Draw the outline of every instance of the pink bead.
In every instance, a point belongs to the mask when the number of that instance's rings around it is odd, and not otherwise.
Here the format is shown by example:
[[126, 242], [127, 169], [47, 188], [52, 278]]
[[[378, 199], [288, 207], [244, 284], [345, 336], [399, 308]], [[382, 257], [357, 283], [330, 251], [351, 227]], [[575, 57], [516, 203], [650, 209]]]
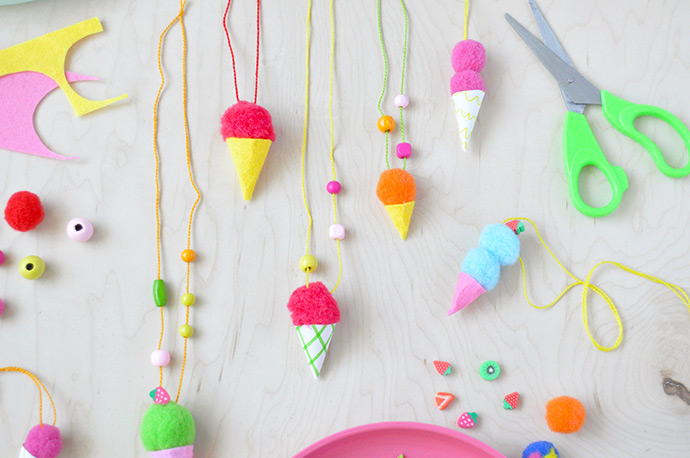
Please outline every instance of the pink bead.
[[92, 237], [94, 230], [92, 224], [88, 221], [82, 218], [75, 218], [69, 221], [67, 226], [66, 231], [69, 237], [73, 240], [79, 242], [83, 242], [87, 241]]
[[342, 240], [345, 236], [345, 229], [343, 225], [339, 224], [334, 224], [329, 227], [329, 236], [330, 238], [336, 240], [334, 239]]
[[409, 104], [409, 99], [406, 95], [402, 94], [401, 95], [397, 95], [394, 99], [394, 103], [397, 107], [404, 108], [408, 106]]
[[0, 265], [2, 265], [3, 264], [5, 260], [5, 256], [3, 252], [0, 249]]
[[164, 350], [154, 350], [151, 355], [151, 362], [153, 366], [159, 367], [163, 367], [167, 366], [170, 362], [171, 357], [168, 351]]
[[341, 186], [339, 182], [337, 181], [330, 181], [327, 185], [327, 191], [331, 194], [338, 194], [341, 190]]
[[405, 143], [401, 143], [397, 144], [396, 152], [396, 156], [399, 158], [407, 158], [411, 156], [411, 144], [409, 143], [403, 142]]
[[1, 298], [0, 301], [0, 315], [2, 315], [4, 311], [5, 307], [4, 303]]

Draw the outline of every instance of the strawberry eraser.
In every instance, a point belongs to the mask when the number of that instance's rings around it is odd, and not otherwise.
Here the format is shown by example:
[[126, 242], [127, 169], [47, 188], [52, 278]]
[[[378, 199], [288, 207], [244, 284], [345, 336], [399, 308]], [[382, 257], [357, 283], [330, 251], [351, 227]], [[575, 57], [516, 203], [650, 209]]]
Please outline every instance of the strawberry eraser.
[[164, 405], [170, 402], [171, 399], [167, 391], [162, 387], [158, 387], [150, 392], [150, 396], [155, 404], [159, 404]]
[[508, 410], [512, 410], [516, 408], [518, 404], [519, 396], [518, 392], [514, 392], [505, 396], [505, 397], [503, 401], [504, 408]]
[[457, 424], [462, 428], [471, 428], [476, 425], [477, 413], [473, 412], [464, 412], [459, 418]]
[[433, 363], [436, 369], [439, 374], [445, 376], [450, 374], [451, 372], [451, 366], [448, 362], [442, 361], [433, 361]]

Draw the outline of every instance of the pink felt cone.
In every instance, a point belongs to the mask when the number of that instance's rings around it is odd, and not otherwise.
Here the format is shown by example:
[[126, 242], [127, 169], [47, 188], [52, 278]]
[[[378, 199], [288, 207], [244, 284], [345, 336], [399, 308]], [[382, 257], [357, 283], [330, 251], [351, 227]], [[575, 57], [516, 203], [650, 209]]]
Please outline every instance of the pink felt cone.
[[150, 458], [193, 458], [193, 445], [187, 445], [189, 446], [178, 447], [170, 449], [149, 452]]
[[458, 279], [452, 305], [448, 312], [449, 316], [455, 313], [468, 305], [481, 295], [487, 291], [473, 278], [469, 275], [463, 272], [461, 272]]

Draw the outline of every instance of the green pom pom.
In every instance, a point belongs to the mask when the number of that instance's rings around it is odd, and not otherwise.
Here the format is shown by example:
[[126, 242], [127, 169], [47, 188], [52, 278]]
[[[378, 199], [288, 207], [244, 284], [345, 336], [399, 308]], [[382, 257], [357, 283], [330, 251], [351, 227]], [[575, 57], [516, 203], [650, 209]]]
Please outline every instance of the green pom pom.
[[195, 436], [195, 427], [193, 418], [190, 412], [184, 407], [170, 401], [169, 403], [164, 405], [156, 404], [152, 404], [143, 417], [141, 427], [141, 438], [144, 446], [148, 452], [181, 447], [193, 444]]

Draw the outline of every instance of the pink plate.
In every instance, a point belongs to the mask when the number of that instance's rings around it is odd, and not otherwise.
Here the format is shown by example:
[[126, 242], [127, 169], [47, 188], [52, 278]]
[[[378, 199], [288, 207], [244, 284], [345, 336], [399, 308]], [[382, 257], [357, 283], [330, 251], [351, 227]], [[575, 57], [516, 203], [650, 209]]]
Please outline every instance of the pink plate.
[[506, 458], [506, 457], [480, 441], [457, 431], [434, 425], [412, 422], [384, 422], [355, 427], [334, 434], [319, 441], [300, 452], [293, 458], [397, 458], [402, 454], [406, 458]]

